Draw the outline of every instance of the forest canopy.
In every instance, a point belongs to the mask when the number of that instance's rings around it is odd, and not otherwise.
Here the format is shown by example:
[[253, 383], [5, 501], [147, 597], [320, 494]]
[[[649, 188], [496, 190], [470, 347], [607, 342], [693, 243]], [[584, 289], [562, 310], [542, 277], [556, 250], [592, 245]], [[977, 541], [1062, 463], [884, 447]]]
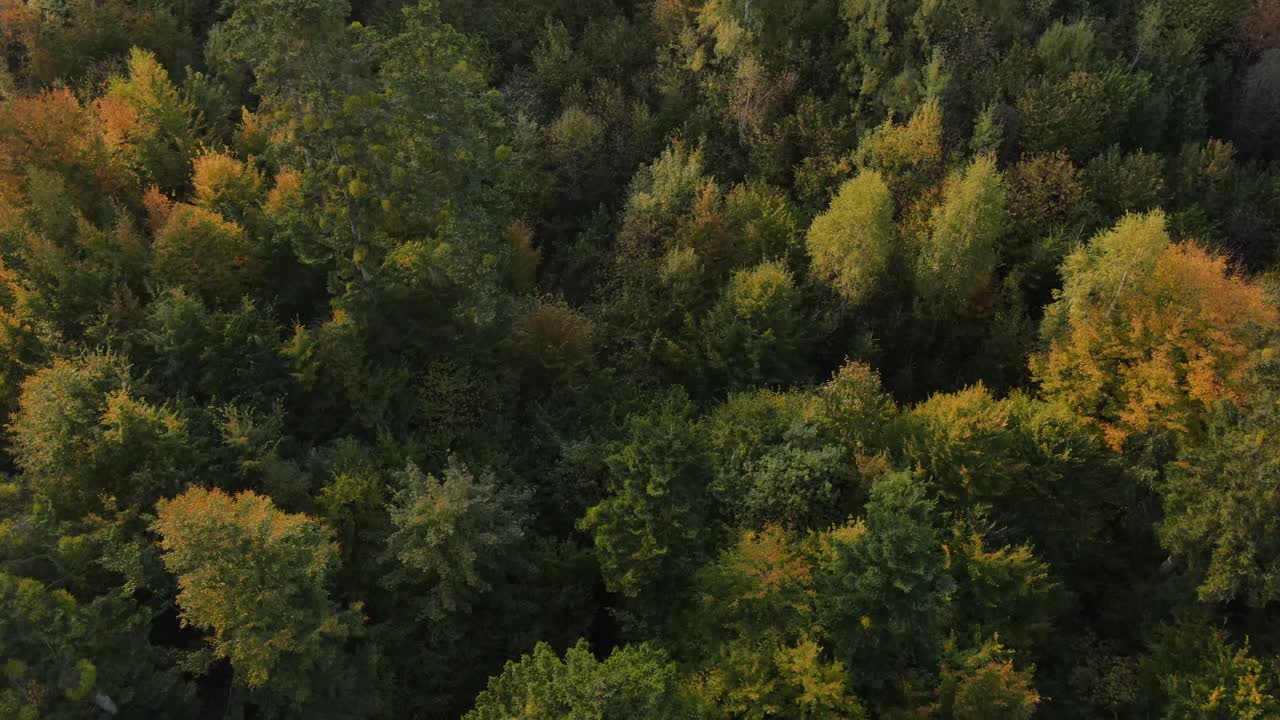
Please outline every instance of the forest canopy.
[[0, 0], [0, 718], [464, 718], [468, 720], [921, 720], [1280, 718], [1280, 32], [1277, 0]]

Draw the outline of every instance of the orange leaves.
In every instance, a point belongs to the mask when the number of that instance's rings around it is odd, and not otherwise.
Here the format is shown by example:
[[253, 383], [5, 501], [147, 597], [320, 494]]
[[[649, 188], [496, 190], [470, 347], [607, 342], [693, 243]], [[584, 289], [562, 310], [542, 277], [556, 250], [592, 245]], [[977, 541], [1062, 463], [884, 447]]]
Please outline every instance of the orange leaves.
[[179, 551], [185, 543], [194, 539], [194, 534], [219, 524], [225, 524], [249, 531], [256, 537], [268, 542], [280, 542], [305, 523], [315, 521], [304, 515], [290, 515], [277, 510], [269, 498], [246, 490], [232, 497], [221, 490], [193, 487], [173, 499], [161, 501], [158, 505], [159, 518], [156, 526], [162, 536], [161, 547], [168, 552]]
[[81, 152], [81, 136], [89, 117], [72, 93], [67, 88], [58, 88], [27, 97], [20, 97], [0, 105], [0, 170], [13, 172], [28, 164], [36, 163], [42, 166], [69, 166], [75, 163]]
[[19, 42], [26, 33], [30, 32], [37, 21], [37, 14], [35, 9], [22, 0], [0, 0], [0, 40], [7, 42]]
[[211, 209], [232, 208], [245, 208], [256, 202], [262, 183], [262, 178], [252, 166], [224, 153], [208, 152], [194, 159], [193, 167], [194, 203]]
[[164, 68], [153, 54], [135, 47], [128, 55], [128, 77], [113, 77], [109, 83], [106, 94], [97, 104], [112, 137], [137, 170], [166, 190], [174, 190], [183, 184], [188, 173], [189, 157], [194, 146], [195, 108], [175, 87]]
[[284, 168], [275, 175], [274, 185], [267, 194], [264, 204], [265, 209], [270, 213], [278, 213], [287, 208], [290, 203], [298, 201], [301, 196], [302, 174], [290, 168]]
[[1257, 286], [1231, 273], [1224, 261], [1191, 243], [1171, 244], [1164, 231], [1163, 214], [1154, 213], [1144, 217], [1129, 216], [1112, 231], [1096, 238], [1090, 249], [1075, 252], [1064, 267], [1066, 283], [1061, 300], [1051, 306], [1046, 324], [1050, 351], [1032, 359], [1032, 370], [1047, 395], [1065, 399], [1078, 411], [1097, 420], [1111, 445], [1119, 449], [1133, 434], [1162, 429], [1179, 435], [1197, 432], [1216, 400], [1242, 401], [1243, 381], [1270, 333], [1280, 327], [1280, 320]]
[[143, 203], [148, 215], [147, 222], [148, 228], [153, 232], [158, 232], [166, 224], [174, 206], [174, 201], [162, 193], [157, 187], [153, 186], [146, 190], [143, 196]]
[[772, 595], [795, 588], [808, 587], [811, 583], [812, 570], [809, 562], [796, 551], [794, 539], [782, 528], [772, 525], [759, 532], [747, 531], [743, 533], [734, 553], [730, 556], [733, 569], [746, 581], [741, 600], [762, 600]]
[[96, 100], [93, 106], [106, 140], [112, 147], [123, 148], [127, 146], [130, 140], [139, 130], [139, 118], [137, 110], [122, 98], [108, 95]]
[[[25, 97], [20, 97], [0, 104], [0, 186], [9, 188], [9, 194], [18, 194], [11, 201], [21, 202], [19, 189], [25, 186], [21, 174], [30, 166], [51, 170], [78, 181], [80, 192], [92, 195], [115, 192], [127, 187], [132, 179], [128, 170], [114, 151], [111, 141], [112, 134], [128, 123], [127, 112], [113, 105], [106, 107], [106, 120], [101, 121], [79, 103], [73, 94], [64, 87]], [[5, 201], [4, 192], [0, 190], [0, 201]]]

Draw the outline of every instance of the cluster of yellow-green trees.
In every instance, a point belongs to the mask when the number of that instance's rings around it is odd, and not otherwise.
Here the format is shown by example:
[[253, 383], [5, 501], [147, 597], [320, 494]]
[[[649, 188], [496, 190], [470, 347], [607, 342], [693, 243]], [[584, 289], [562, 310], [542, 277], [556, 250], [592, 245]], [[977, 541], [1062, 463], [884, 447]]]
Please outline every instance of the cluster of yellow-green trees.
[[1280, 5], [1273, 0], [975, 1], [798, 0], [0, 0], [0, 717], [787, 719], [1269, 718], [1280, 715], [1280, 447], [1280, 283]]

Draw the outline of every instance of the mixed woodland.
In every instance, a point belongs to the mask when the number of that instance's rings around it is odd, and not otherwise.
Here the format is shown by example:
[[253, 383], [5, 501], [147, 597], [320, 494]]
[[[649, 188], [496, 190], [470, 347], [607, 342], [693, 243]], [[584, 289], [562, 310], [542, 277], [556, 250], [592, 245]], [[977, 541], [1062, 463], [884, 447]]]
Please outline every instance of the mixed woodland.
[[1280, 0], [0, 0], [0, 718], [764, 720], [1265, 719], [1280, 710]]

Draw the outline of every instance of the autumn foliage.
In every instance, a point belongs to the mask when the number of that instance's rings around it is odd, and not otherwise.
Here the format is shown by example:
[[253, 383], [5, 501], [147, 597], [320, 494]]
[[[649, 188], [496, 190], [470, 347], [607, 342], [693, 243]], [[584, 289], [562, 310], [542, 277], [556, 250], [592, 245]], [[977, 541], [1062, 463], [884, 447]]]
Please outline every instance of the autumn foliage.
[[1213, 404], [1221, 398], [1244, 403], [1246, 374], [1259, 361], [1280, 320], [1260, 288], [1230, 271], [1225, 259], [1211, 255], [1192, 242], [1174, 243], [1167, 238], [1164, 215], [1158, 213], [1129, 217], [1066, 260], [1063, 296], [1050, 308], [1045, 327], [1049, 351], [1033, 359], [1033, 369], [1046, 395], [1061, 399], [1099, 423], [1112, 446], [1119, 447], [1134, 434], [1159, 431], [1188, 434], [1202, 433]]

